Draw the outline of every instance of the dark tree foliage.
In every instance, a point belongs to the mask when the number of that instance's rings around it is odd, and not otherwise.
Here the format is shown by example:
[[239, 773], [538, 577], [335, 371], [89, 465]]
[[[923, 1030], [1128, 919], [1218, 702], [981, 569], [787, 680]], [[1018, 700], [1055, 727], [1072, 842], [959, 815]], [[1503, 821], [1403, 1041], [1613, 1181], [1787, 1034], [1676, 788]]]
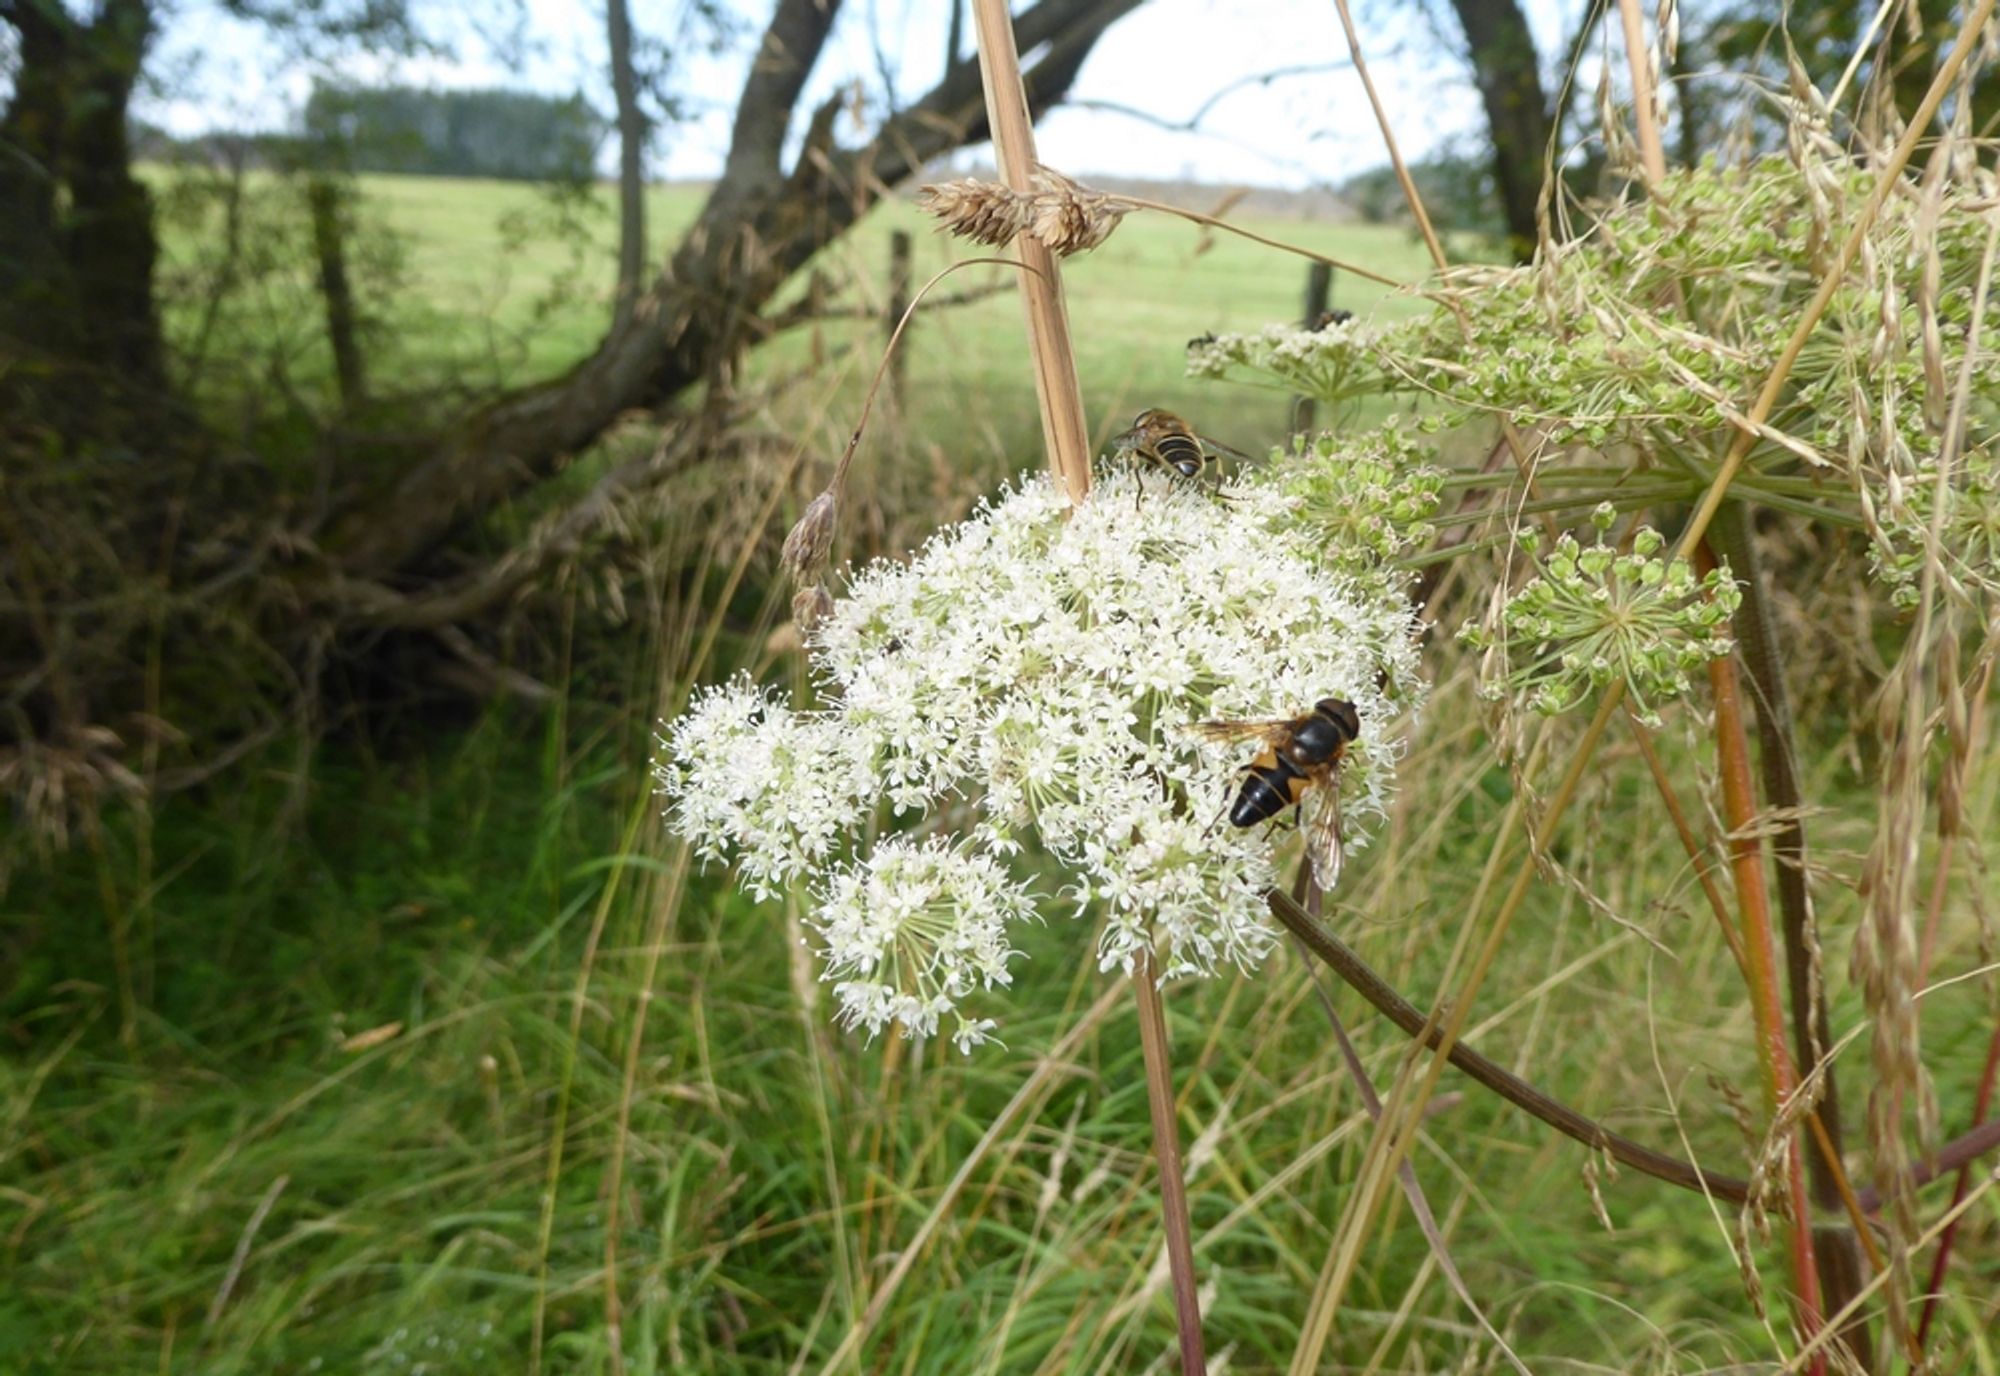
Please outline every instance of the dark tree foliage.
[[0, 405], [17, 397], [19, 387], [53, 390], [73, 423], [110, 422], [125, 411], [79, 395], [75, 378], [65, 365], [85, 358], [123, 393], [150, 394], [164, 390], [164, 358], [152, 281], [157, 254], [149, 193], [132, 173], [126, 111], [155, 31], [146, 0], [105, 0], [87, 20], [74, 17], [60, 0], [0, 0], [0, 18], [14, 27], [20, 45], [14, 97], [0, 123], [0, 334], [23, 355], [0, 388]]
[[547, 181], [588, 178], [607, 123], [580, 95], [559, 98], [512, 90], [430, 90], [408, 87], [347, 87], [318, 84], [307, 102], [303, 122], [312, 140], [339, 149], [353, 171]]
[[[1412, 165], [1409, 170], [1428, 211], [1441, 228], [1501, 237], [1509, 232], [1503, 214], [1490, 157], [1445, 152]], [[1406, 199], [1393, 170], [1386, 165], [1353, 176], [1339, 186], [1340, 194], [1365, 222], [1396, 224], [1412, 220]]]

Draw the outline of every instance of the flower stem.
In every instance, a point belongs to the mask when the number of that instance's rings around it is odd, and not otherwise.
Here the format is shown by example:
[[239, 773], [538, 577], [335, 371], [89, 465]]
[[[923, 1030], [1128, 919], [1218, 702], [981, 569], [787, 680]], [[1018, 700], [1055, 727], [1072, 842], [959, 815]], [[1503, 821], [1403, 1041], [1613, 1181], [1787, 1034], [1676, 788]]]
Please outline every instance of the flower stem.
[[[1926, 1287], [1926, 1296], [1916, 1336], [1919, 1351], [1926, 1346], [1948, 1266], [1958, 1222], [1954, 1215], [1944, 1228]], [[1996, 1080], [2000, 1075], [2000, 1023], [1996, 1023], [1989, 1045], [1977, 1091], [1971, 1126], [1975, 1130], [1985, 1123], [1991, 1109]], [[1960, 1167], [1953, 1194], [1952, 1207], [1954, 1214], [1968, 1195], [1971, 1181], [1971, 1166], [1968, 1162]]]
[[[1764, 804], [1778, 815], [1770, 827], [1798, 1076], [1820, 1081], [1814, 1119], [1823, 1150], [1807, 1154], [1809, 1181], [1815, 1206], [1830, 1213], [1840, 1208], [1851, 1191], [1841, 1165], [1843, 1124], [1835, 1066], [1820, 1064], [1831, 1037], [1823, 983], [1818, 966], [1819, 941], [1808, 887], [1802, 787], [1798, 772], [1794, 725], [1783, 675], [1784, 647], [1744, 503], [1731, 499], [1718, 508], [1713, 539], [1726, 557], [1742, 597], [1733, 625], [1755, 697]], [[1842, 1309], [1865, 1280], [1858, 1235], [1830, 1227], [1817, 1235], [1817, 1250], [1827, 1309]], [[1845, 1337], [1858, 1355], [1871, 1351], [1865, 1322]]]
[[1140, 209], [1171, 215], [1198, 224], [1225, 231], [1255, 242], [1315, 261], [1394, 289], [1402, 289], [1410, 285], [1348, 261], [1334, 258], [1299, 245], [1260, 234], [1234, 223], [1182, 207], [1118, 192], [1114, 199], [1119, 203]]
[[[1775, 1121], [1798, 1086], [1786, 1044], [1782, 1000], [1776, 969], [1775, 945], [1761, 842], [1756, 826], [1756, 807], [1740, 690], [1733, 657], [1719, 657], [1708, 662], [1714, 705], [1716, 747], [1731, 861], [1741, 918], [1743, 945], [1767, 1113]], [[1795, 1130], [1785, 1146], [1785, 1169], [1791, 1216], [1789, 1227], [1797, 1307], [1802, 1335], [1811, 1344], [1823, 1322], [1802, 1153]], [[1697, 565], [1704, 575], [1715, 564], [1706, 544], [1697, 547]], [[1815, 1352], [1812, 1370], [1824, 1373], [1824, 1356]]]
[[1187, 1201], [1162, 1000], [1151, 953], [1143, 953], [1132, 977], [1137, 1003], [1156, 1160], [1159, 1172], [1164, 1226], [1177, 1317], [1182, 1376], [1204, 1376], [1206, 1369], [1193, 1260], [1190, 1218]]
[[[1028, 271], [1020, 280], [1049, 466], [1074, 505], [1087, 497], [1091, 479], [1091, 453], [1058, 262], [1053, 252], [1031, 234], [1020, 235], [1015, 248]], [[972, 0], [988, 122], [1001, 178], [1015, 192], [1031, 191], [1038, 162], [1008, 0]]]

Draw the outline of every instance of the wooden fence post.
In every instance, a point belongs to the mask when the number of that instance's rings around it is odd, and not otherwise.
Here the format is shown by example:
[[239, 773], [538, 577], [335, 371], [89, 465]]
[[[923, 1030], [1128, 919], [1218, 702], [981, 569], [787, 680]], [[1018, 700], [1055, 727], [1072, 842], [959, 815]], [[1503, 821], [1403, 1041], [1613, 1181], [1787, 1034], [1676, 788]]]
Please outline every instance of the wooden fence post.
[[[1302, 325], [1309, 330], [1318, 329], [1329, 308], [1333, 273], [1332, 265], [1313, 261], [1309, 265], [1305, 292]], [[1307, 395], [1294, 398], [1292, 428], [1294, 432], [1310, 431], [1313, 427], [1316, 417], [1316, 401]]]
[[345, 259], [344, 189], [331, 177], [313, 173], [308, 179], [306, 191], [319, 278], [342, 408], [351, 411], [362, 399], [364, 378], [354, 302]]
[[[893, 230], [890, 239], [889, 289], [884, 324], [885, 336], [892, 337], [909, 303], [911, 287], [912, 236], [907, 230]], [[891, 354], [890, 393], [899, 418], [904, 414], [908, 337], [906, 332], [904, 342]]]

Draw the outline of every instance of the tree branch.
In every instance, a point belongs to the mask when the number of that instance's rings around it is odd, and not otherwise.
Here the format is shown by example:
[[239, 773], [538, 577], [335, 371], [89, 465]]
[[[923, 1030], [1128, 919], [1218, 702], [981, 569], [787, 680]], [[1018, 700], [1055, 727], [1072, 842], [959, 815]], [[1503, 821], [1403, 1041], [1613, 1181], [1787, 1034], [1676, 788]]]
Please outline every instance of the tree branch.
[[[844, 232], [894, 185], [946, 151], [987, 136], [977, 63], [956, 63], [927, 95], [886, 123], [865, 148], [817, 150], [785, 176], [777, 160], [797, 97], [831, 24], [832, 0], [822, 15], [809, 0], [781, 0], [744, 89], [727, 169], [699, 218], [622, 328], [612, 330], [592, 355], [558, 378], [502, 396], [456, 422], [390, 491], [349, 509], [325, 544], [334, 562], [346, 576], [384, 580], [421, 561], [469, 522], [546, 478], [633, 407], [658, 404], [707, 379], [757, 332], [758, 313], [797, 268]], [[1020, 48], [1045, 52], [1023, 75], [1032, 113], [1038, 114], [1062, 98], [1103, 31], [1142, 0], [1042, 0], [1014, 20]]]
[[[1711, 1172], [1622, 1137], [1540, 1091], [1459, 1041], [1451, 1047], [1449, 1061], [1477, 1082], [1567, 1136], [1634, 1169], [1677, 1186], [1740, 1205], [1748, 1199], [1749, 1187], [1743, 1179]], [[1427, 1032], [1426, 1045], [1434, 1050], [1441, 1040], [1438, 1028], [1429, 1026], [1424, 1013], [1406, 1000], [1334, 934], [1283, 893], [1271, 889], [1265, 897], [1274, 916], [1317, 957], [1407, 1035], [1414, 1037]]]
[[744, 196], [780, 179], [782, 148], [799, 95], [820, 55], [840, 8], [841, 0], [780, 0], [762, 37], [738, 103], [730, 149], [717, 190]]

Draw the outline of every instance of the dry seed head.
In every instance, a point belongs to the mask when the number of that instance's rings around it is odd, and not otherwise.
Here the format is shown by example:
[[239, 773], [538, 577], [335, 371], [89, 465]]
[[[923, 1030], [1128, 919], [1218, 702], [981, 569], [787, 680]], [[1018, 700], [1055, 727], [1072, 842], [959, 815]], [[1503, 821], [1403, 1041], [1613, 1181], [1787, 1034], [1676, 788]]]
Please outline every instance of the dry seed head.
[[816, 496], [786, 537], [781, 556], [786, 571], [795, 582], [803, 585], [817, 581], [826, 566], [838, 520], [838, 506], [833, 492], [830, 488]]
[[808, 635], [834, 611], [834, 604], [830, 594], [823, 585], [817, 583], [796, 593], [792, 601], [792, 614], [794, 623], [802, 636]]
[[1029, 234], [1061, 257], [1099, 247], [1134, 206], [1120, 198], [1089, 190], [1060, 173], [1043, 167], [1037, 171], [1032, 192], [1018, 192], [998, 183], [966, 178], [921, 188], [917, 205], [955, 235], [994, 247], [1005, 247], [1021, 234]]
[[1030, 231], [1060, 257], [1097, 248], [1109, 237], [1132, 206], [1110, 195], [1090, 191], [1063, 174], [1044, 167], [1035, 174], [1036, 189], [1031, 199]]
[[959, 237], [994, 247], [1005, 247], [1027, 228], [1027, 202], [1003, 185], [967, 178], [921, 187], [917, 197], [918, 208], [941, 222], [941, 227]]

